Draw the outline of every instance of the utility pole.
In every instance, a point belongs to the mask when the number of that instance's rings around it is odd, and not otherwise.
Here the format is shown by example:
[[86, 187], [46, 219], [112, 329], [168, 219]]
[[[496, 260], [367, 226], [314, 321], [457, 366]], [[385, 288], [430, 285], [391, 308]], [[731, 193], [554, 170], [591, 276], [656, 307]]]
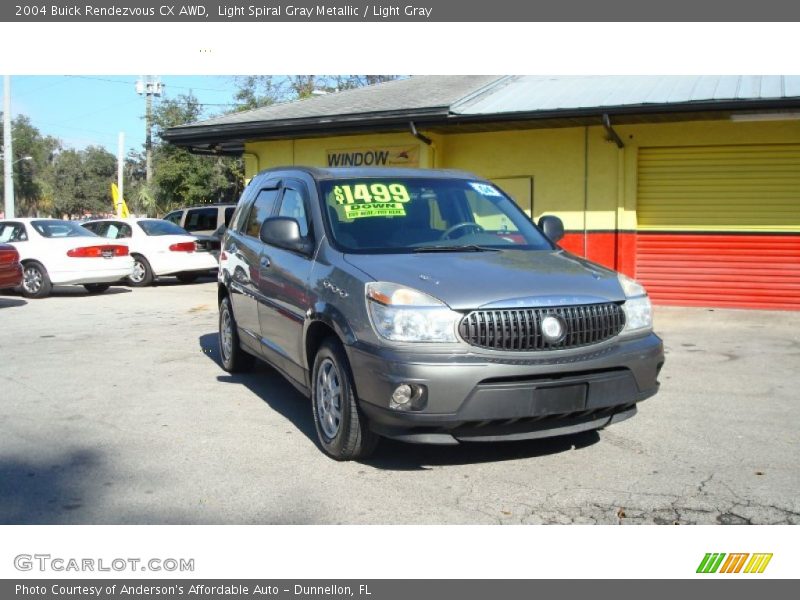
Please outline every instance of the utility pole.
[[123, 173], [124, 165], [124, 132], [119, 132], [118, 137], [117, 175], [118, 199], [115, 208], [115, 212], [118, 217], [122, 217], [122, 210], [124, 195], [123, 197], [124, 183]]
[[148, 185], [152, 182], [152, 137], [151, 133], [152, 125], [152, 100], [153, 96], [160, 97], [164, 87], [158, 78], [148, 75], [137, 80], [136, 85], [136, 90], [139, 95], [144, 95], [146, 111], [145, 115], [146, 127], [145, 149], [146, 153], [146, 181]]
[[3, 146], [4, 178], [4, 202], [5, 218], [10, 219], [15, 217], [15, 206], [13, 174], [13, 163], [11, 117], [11, 79], [9, 75], [4, 75], [4, 123]]

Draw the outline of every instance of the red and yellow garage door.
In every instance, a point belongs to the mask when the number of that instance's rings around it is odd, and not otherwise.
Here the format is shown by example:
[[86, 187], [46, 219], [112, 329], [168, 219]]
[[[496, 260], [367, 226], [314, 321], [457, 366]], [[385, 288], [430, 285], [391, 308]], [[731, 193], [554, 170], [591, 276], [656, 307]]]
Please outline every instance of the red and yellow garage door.
[[643, 148], [639, 150], [637, 215], [636, 274], [656, 303], [697, 306], [800, 309], [800, 145], [796, 144]]

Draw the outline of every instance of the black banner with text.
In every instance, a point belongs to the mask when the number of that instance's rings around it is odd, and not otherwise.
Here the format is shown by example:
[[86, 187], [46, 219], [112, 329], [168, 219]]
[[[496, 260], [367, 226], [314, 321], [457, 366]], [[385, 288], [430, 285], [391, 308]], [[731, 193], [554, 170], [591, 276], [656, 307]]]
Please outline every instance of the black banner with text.
[[53, 1], [20, 0], [0, 5], [0, 21], [9, 22], [319, 22], [634, 22], [784, 22], [800, 20], [800, 3], [781, 0], [762, 0], [756, 3], [745, 0], [672, 0], [668, 2], [633, 0], [571, 0], [564, 2], [500, 0], [406, 0], [399, 2], [386, 1], [310, 0], [201, 0], [194, 2], [177, 3], [166, 0], [119, 0]]

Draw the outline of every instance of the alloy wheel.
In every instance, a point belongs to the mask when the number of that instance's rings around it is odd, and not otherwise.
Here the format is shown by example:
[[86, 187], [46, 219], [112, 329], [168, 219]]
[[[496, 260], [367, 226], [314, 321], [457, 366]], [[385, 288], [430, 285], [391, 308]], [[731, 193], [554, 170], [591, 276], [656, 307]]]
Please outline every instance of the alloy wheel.
[[140, 260], [135, 260], [133, 270], [130, 276], [131, 281], [138, 283], [142, 282], [144, 279], [146, 271], [144, 264]]
[[221, 344], [221, 348], [224, 360], [229, 360], [233, 351], [233, 339], [232, 322], [230, 313], [227, 309], [222, 312], [222, 321], [220, 330]]
[[340, 376], [335, 364], [331, 359], [326, 358], [321, 364], [318, 370], [316, 385], [317, 411], [319, 423], [326, 437], [330, 439], [335, 438], [340, 428], [342, 417], [342, 405], [341, 396], [342, 392]]
[[42, 286], [43, 278], [41, 271], [35, 267], [30, 266], [24, 269], [23, 278], [23, 286], [26, 292], [33, 294], [38, 293]]

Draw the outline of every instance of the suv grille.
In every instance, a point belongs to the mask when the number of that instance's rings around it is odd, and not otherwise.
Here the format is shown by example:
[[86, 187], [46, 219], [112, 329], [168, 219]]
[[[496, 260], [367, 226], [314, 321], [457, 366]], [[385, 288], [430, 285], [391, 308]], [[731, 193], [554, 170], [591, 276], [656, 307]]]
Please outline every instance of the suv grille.
[[[479, 310], [471, 312], [462, 319], [459, 325], [459, 334], [469, 344], [485, 348], [501, 350], [530, 351], [572, 348], [594, 344], [609, 339], [621, 332], [625, 324], [625, 316], [621, 307], [614, 303], [577, 306], [498, 310]], [[560, 316], [565, 327], [565, 334], [560, 341], [550, 342], [542, 335], [541, 328], [542, 319], [549, 315]]]

